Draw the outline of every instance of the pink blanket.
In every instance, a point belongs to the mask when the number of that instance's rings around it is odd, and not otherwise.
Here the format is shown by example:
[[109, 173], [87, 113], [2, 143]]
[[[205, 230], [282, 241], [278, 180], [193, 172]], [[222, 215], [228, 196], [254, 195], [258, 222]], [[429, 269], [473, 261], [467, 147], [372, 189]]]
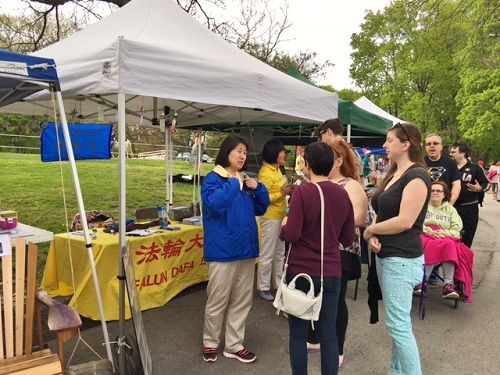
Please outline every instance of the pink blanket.
[[436, 239], [426, 234], [422, 234], [421, 236], [424, 252], [424, 263], [427, 265], [437, 264], [448, 261], [454, 263], [456, 267], [455, 268], [454, 278], [463, 283], [464, 288], [463, 293], [467, 298], [466, 303], [472, 303], [473, 262], [474, 254], [471, 249], [462, 243], [461, 243], [459, 239], [454, 237], [446, 237], [442, 239]]

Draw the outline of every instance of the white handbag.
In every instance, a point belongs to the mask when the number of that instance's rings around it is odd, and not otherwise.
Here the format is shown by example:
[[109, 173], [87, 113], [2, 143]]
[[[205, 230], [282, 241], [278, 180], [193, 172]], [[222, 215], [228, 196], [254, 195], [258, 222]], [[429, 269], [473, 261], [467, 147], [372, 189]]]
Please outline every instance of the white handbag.
[[[280, 311], [283, 311], [298, 318], [306, 320], [310, 320], [314, 330], [314, 321], [318, 321], [321, 309], [323, 292], [323, 263], [324, 241], [324, 200], [323, 193], [318, 184], [314, 183], [318, 189], [320, 195], [321, 209], [321, 284], [319, 293], [316, 297], [314, 293], [314, 286], [312, 278], [308, 274], [304, 273], [297, 274], [287, 285], [285, 279], [291, 248], [289, 251], [285, 263], [281, 281], [274, 300], [273, 305], [277, 310], [276, 314], [279, 315]], [[295, 288], [295, 283], [298, 278], [303, 278], [309, 282], [309, 290], [307, 293]]]

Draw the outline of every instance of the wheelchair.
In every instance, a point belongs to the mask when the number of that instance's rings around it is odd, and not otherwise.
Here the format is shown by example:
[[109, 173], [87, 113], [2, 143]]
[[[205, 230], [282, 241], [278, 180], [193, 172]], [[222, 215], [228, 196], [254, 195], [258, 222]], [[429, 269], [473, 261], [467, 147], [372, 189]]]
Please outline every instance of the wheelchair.
[[[468, 297], [464, 294], [464, 287], [463, 282], [462, 282], [458, 280], [454, 279], [454, 287], [459, 296], [458, 299], [456, 299], [452, 300], [454, 304], [454, 309], [458, 309], [459, 305], [459, 302], [464, 302], [466, 301]], [[431, 275], [433, 275], [443, 283], [444, 283], [444, 279], [441, 276], [439, 271], [442, 265], [443, 264], [439, 264], [434, 267], [434, 268], [431, 273]], [[422, 294], [424, 294], [423, 289], [424, 289], [423, 282], [422, 284]], [[425, 293], [424, 298], [428, 297]], [[427, 285], [424, 287], [427, 289]], [[427, 281], [424, 282], [427, 284]], [[424, 271], [425, 273], [425, 268]], [[425, 279], [425, 274], [424, 277]], [[426, 291], [427, 294], [427, 290]]]

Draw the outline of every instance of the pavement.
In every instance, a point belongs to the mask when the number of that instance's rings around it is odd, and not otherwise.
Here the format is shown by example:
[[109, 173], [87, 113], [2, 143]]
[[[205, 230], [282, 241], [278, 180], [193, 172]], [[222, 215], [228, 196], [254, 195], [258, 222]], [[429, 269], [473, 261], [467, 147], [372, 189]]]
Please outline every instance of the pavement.
[[[500, 355], [500, 292], [500, 203], [493, 201], [491, 195], [487, 193], [484, 207], [480, 209], [480, 220], [473, 247], [475, 253], [474, 274], [474, 302], [468, 305], [462, 303], [455, 309], [452, 302], [442, 299], [440, 288], [431, 289], [427, 300], [425, 321], [418, 318], [418, 299], [414, 299], [412, 315], [414, 330], [419, 347], [424, 374], [455, 375], [500, 374], [498, 362]], [[288, 327], [287, 320], [276, 315], [271, 302], [264, 301], [255, 295], [252, 308], [247, 321], [245, 346], [257, 355], [257, 361], [250, 364], [243, 364], [234, 359], [224, 358], [220, 352], [216, 363], [206, 363], [201, 359], [202, 344], [203, 314], [206, 300], [206, 283], [189, 289], [163, 307], [142, 312], [155, 374], [254, 374], [259, 375], [291, 373], [287, 349], [288, 343]], [[353, 300], [354, 282], [350, 282], [347, 294], [350, 318], [345, 347], [346, 363], [340, 373], [346, 375], [370, 375], [387, 374], [391, 355], [391, 343], [383, 322], [383, 308], [379, 305], [380, 323], [370, 326], [365, 277], [367, 271], [364, 265], [363, 276], [359, 284], [358, 300]], [[105, 356], [101, 326], [82, 330], [81, 334], [94, 350]], [[78, 344], [71, 365], [97, 360], [96, 356], [83, 345]], [[320, 355], [312, 352], [309, 356], [309, 374], [320, 374]], [[108, 322], [108, 328], [111, 338], [117, 337], [118, 322]], [[75, 339], [65, 345], [65, 358], [68, 359], [74, 346]], [[131, 330], [131, 321], [126, 324]], [[53, 349], [55, 342], [49, 342]]]

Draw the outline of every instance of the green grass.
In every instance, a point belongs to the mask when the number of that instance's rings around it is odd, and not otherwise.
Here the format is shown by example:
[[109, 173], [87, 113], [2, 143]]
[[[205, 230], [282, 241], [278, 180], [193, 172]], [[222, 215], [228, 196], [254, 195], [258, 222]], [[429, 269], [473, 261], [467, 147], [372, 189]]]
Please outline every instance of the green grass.
[[[69, 162], [41, 163], [39, 155], [8, 153], [0, 153], [0, 210], [16, 210], [21, 222], [57, 233], [66, 231], [66, 220], [71, 224], [72, 219], [78, 209]], [[94, 161], [77, 161], [77, 166], [83, 199], [86, 210], [96, 209], [106, 211], [118, 219], [119, 194], [118, 159]], [[165, 202], [165, 162], [161, 160], [150, 160], [128, 159], [126, 164], [127, 182], [127, 217], [134, 218], [135, 209], [141, 207], [151, 207]], [[192, 184], [174, 183], [174, 205], [192, 203]], [[174, 175], [179, 173], [191, 174], [193, 170], [192, 165], [184, 161], [174, 161]], [[43, 271], [48, 246], [41, 246], [41, 254], [39, 266], [39, 272]], [[213, 168], [213, 164], [203, 164], [203, 176]], [[66, 196], [67, 210], [67, 218], [64, 207], [64, 195]], [[65, 191], [63, 196], [63, 186]]]

